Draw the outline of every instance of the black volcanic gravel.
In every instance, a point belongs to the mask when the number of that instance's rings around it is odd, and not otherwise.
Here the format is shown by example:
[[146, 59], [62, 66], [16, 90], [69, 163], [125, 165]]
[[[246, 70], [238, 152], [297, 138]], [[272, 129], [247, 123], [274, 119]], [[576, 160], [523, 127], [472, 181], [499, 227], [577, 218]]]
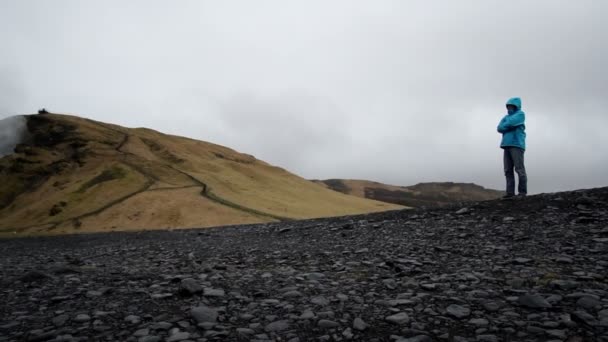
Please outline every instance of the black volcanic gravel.
[[534, 196], [525, 199], [471, 203], [438, 209], [393, 212], [337, 218], [195, 230], [113, 233], [0, 240], [0, 341], [350, 341], [608, 341], [608, 188]]

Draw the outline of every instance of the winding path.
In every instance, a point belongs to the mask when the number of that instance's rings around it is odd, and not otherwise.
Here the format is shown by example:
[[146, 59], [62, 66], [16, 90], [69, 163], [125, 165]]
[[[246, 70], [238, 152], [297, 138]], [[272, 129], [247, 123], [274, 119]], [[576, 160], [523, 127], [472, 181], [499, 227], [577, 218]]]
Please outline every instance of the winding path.
[[192, 175], [173, 166], [168, 164], [163, 165], [189, 178], [195, 185], [182, 186], [176, 187], [166, 187], [154, 189], [150, 189], [158, 179], [137, 165], [127, 160], [126, 156], [131, 156], [137, 158], [142, 158], [134, 153], [121, 150], [129, 141], [130, 135], [119, 130], [94, 121], [90, 121], [94, 124], [121, 134], [124, 136], [120, 143], [114, 148], [122, 157], [121, 163], [122, 163], [136, 171], [146, 178], [146, 181], [142, 187], [137, 190], [110, 202], [92, 211], [60, 221], [37, 225], [16, 228], [16, 230], [24, 230], [46, 226], [50, 225], [49, 230], [53, 230], [63, 223], [71, 222], [76, 225], [81, 220], [88, 217], [97, 215], [139, 194], [149, 191], [171, 190], [188, 188], [193, 187], [202, 187], [201, 196], [215, 203], [237, 210], [260, 217], [281, 221], [291, 221], [292, 219], [267, 213], [235, 203], [219, 196], [212, 192], [211, 188], [208, 184]]

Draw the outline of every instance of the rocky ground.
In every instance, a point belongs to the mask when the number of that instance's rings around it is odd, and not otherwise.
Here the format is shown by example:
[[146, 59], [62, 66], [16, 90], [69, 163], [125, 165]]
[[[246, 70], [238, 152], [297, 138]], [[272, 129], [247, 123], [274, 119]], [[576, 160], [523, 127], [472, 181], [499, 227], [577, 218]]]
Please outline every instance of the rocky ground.
[[351, 217], [197, 230], [159, 231], [13, 239], [0, 241], [0, 341], [316, 341], [608, 341], [608, 188], [534, 196], [525, 199], [473, 203], [439, 209], [403, 211]]

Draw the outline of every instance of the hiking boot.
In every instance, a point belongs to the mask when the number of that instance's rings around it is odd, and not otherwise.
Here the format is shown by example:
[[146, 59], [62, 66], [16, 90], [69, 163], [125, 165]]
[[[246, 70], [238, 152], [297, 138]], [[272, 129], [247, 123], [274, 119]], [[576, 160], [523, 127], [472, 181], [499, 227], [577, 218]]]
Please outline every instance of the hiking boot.
[[512, 199], [516, 196], [513, 194], [507, 194], [505, 195], [500, 199], [505, 200]]
[[516, 196], [519, 198], [524, 198], [528, 195], [525, 193], [520, 193]]

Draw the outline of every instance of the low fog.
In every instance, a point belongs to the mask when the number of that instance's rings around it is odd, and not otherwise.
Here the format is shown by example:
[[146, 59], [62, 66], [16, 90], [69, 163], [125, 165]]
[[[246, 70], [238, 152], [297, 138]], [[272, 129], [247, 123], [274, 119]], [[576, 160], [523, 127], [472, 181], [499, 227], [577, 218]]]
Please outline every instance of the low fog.
[[366, 179], [400, 185], [431, 181], [473, 182], [491, 188], [504, 189], [502, 158], [496, 126], [506, 111], [505, 102], [509, 97], [521, 96], [527, 117], [528, 148], [526, 154], [530, 194], [608, 185], [608, 114], [608, 69], [605, 65], [608, 58], [608, 2], [591, 0], [483, 1], [434, 2], [389, 0], [229, 1], [47, 1], [25, 0], [1, 2], [0, 14], [0, 117], [33, 112], [40, 107], [131, 127], [145, 127], [225, 145], [287, 169], [308, 179], [345, 178]]
[[27, 132], [27, 122], [24, 116], [14, 116], [0, 120], [0, 157], [13, 153], [15, 148], [17, 144], [21, 143], [25, 137]]

